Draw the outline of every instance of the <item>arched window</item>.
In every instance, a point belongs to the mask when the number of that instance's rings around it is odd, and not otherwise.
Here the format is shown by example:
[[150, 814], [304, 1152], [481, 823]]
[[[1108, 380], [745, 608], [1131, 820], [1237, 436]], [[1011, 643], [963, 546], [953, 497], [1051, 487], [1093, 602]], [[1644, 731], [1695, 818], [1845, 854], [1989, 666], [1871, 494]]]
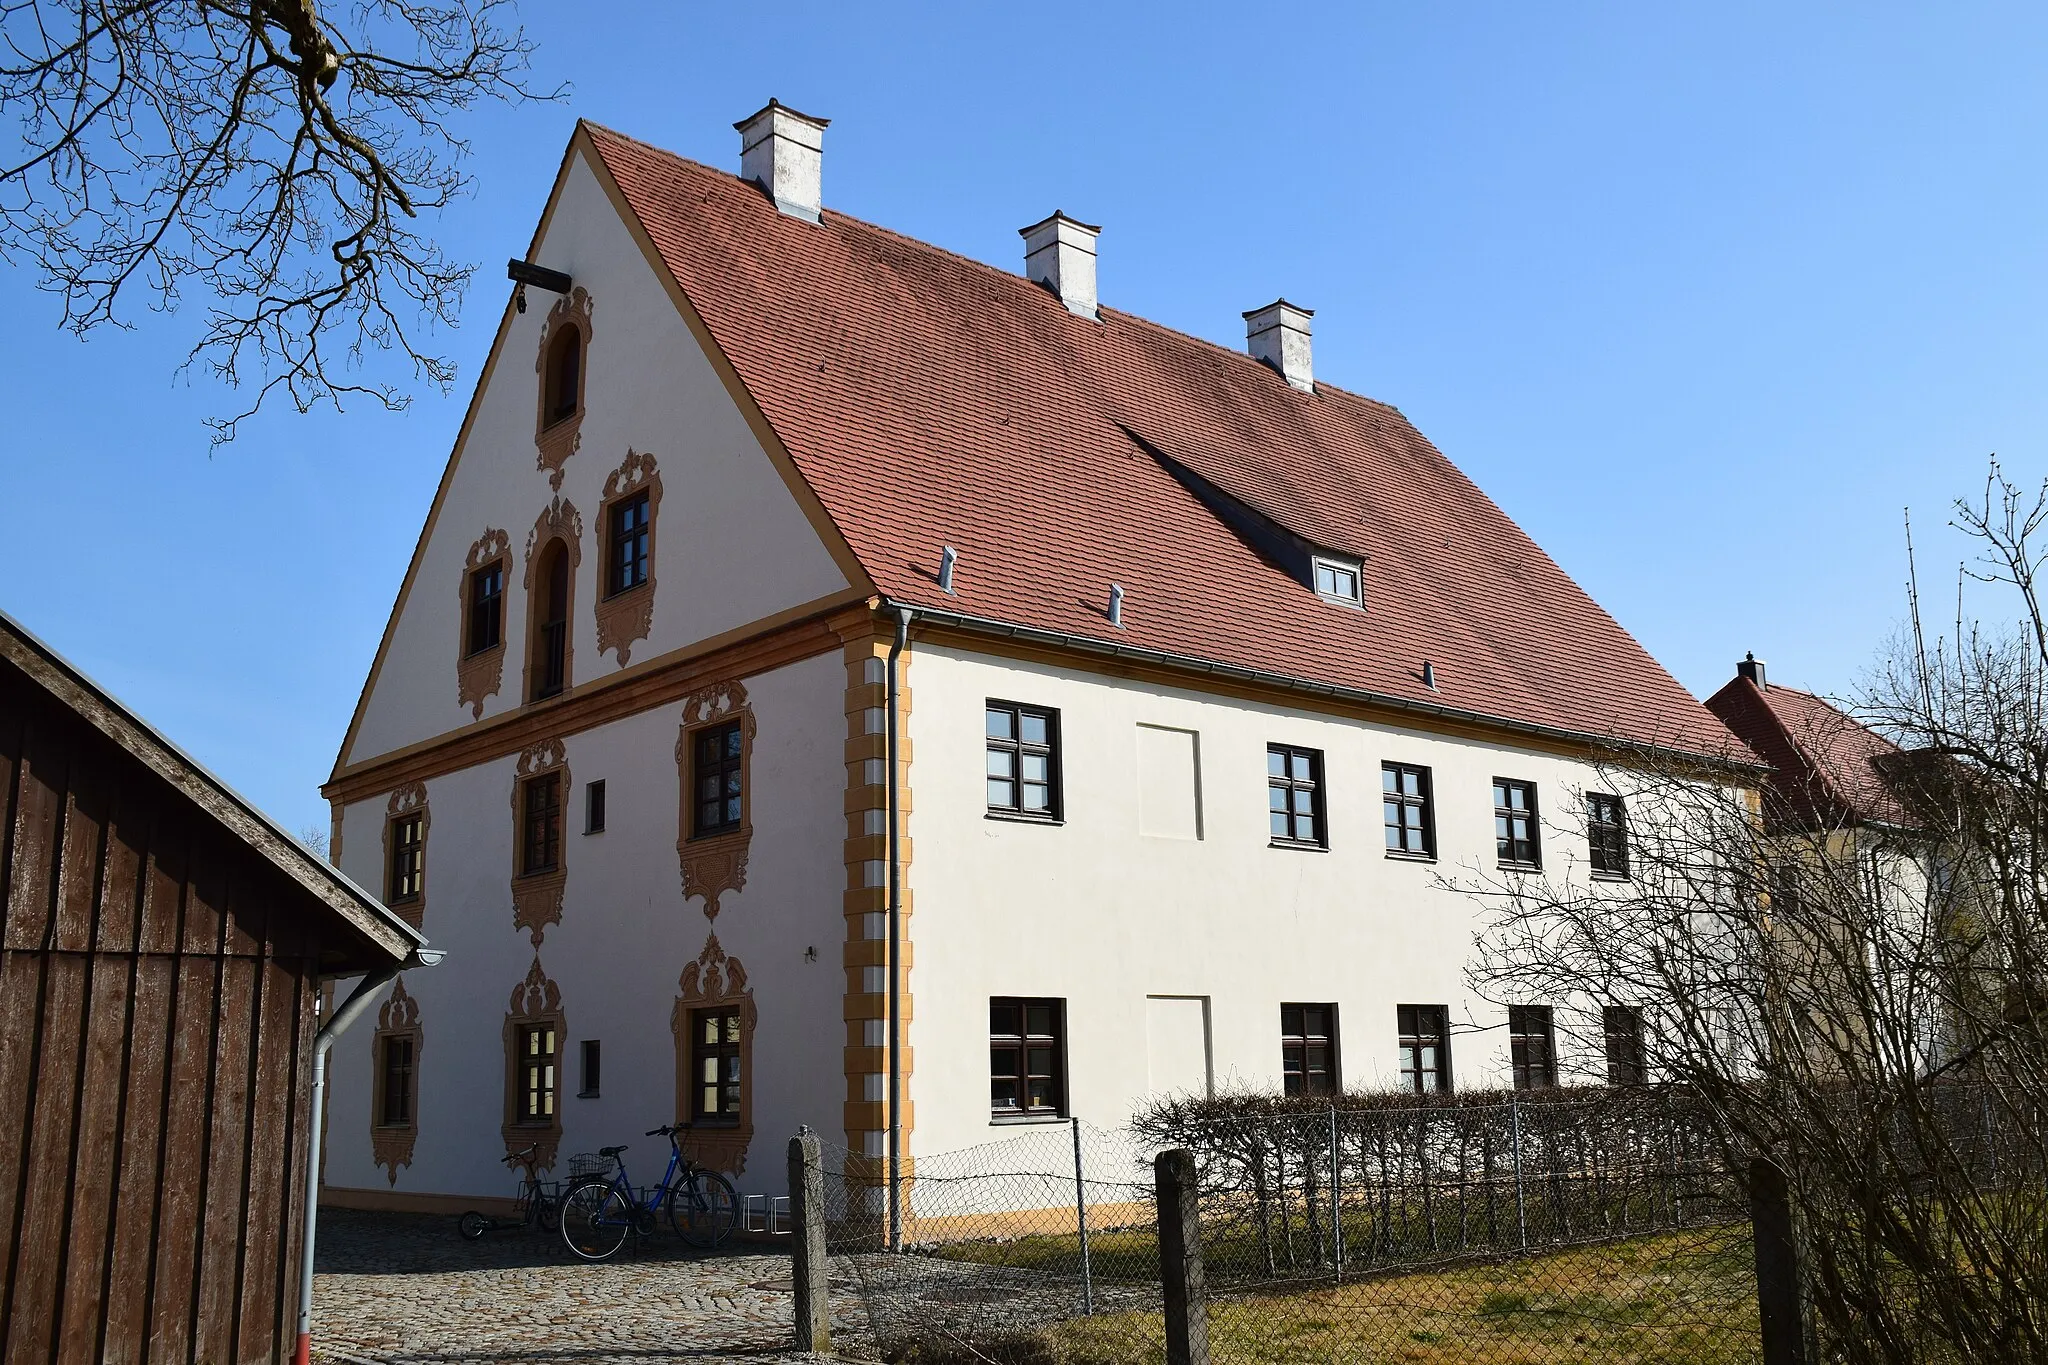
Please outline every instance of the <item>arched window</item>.
[[530, 676], [533, 681], [533, 696], [536, 700], [554, 696], [563, 691], [567, 683], [567, 636], [570, 605], [570, 567], [567, 547], [561, 540], [554, 540], [543, 551], [537, 585], [539, 594], [532, 642], [534, 651]]
[[574, 326], [559, 327], [550, 343], [545, 369], [544, 425], [550, 426], [574, 416], [579, 409], [583, 342], [581, 329]]

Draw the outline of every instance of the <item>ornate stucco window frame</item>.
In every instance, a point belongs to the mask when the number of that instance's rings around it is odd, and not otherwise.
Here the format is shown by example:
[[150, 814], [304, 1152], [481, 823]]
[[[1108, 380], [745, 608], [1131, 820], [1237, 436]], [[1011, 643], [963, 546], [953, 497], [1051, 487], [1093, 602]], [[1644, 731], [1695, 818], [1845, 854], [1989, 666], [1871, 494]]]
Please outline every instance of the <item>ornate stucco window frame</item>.
[[[490, 528], [469, 548], [459, 588], [460, 606], [460, 631], [457, 649], [458, 704], [470, 707], [473, 719], [480, 719], [485, 698], [500, 692], [509, 622], [506, 601], [509, 591], [512, 560], [510, 535], [501, 529]], [[501, 568], [498, 641], [493, 646], [471, 653], [470, 648], [473, 602], [472, 587], [477, 573], [497, 562]]]
[[[546, 975], [537, 953], [527, 974], [513, 990], [503, 1028], [505, 1071], [503, 1122], [501, 1132], [507, 1157], [531, 1143], [539, 1145], [535, 1166], [541, 1170], [555, 1166], [562, 1133], [562, 1061], [567, 1038], [566, 1021], [558, 986]], [[544, 1123], [522, 1121], [520, 1112], [522, 1057], [521, 1041], [527, 1028], [551, 1024], [555, 1028], [556, 1101], [553, 1115]]]
[[[573, 783], [563, 741], [551, 738], [541, 741], [523, 751], [516, 762], [511, 794], [513, 822], [511, 889], [514, 927], [526, 930], [536, 951], [541, 946], [547, 925], [560, 923], [565, 892], [568, 854], [567, 815]], [[533, 779], [559, 773], [558, 816], [563, 825], [556, 865], [550, 870], [530, 873], [526, 871], [525, 792]]]
[[[389, 800], [384, 824], [383, 861], [387, 906], [415, 928], [422, 928], [427, 899], [427, 845], [431, 821], [425, 785], [419, 781], [395, 789]], [[420, 819], [420, 888], [414, 896], [397, 898], [389, 894], [396, 847], [395, 836], [398, 822], [415, 815]]]
[[[606, 477], [596, 525], [599, 542], [599, 581], [595, 607], [598, 652], [616, 651], [618, 665], [627, 665], [632, 644], [650, 636], [657, 565], [657, 542], [662, 485], [654, 456], [630, 449], [622, 465]], [[609, 591], [613, 545], [613, 516], [614, 508], [643, 491], [647, 494], [647, 569], [644, 581], [614, 594]]]
[[[551, 488], [558, 493], [562, 484], [564, 465], [580, 446], [581, 428], [586, 409], [590, 372], [593, 302], [586, 289], [578, 285], [553, 305], [542, 327], [536, 363], [536, 468], [548, 473]], [[548, 362], [555, 340], [566, 329], [573, 329], [578, 336], [579, 352], [576, 404], [572, 414], [550, 422], [549, 417], [549, 383]]]
[[[521, 690], [522, 703], [529, 705], [568, 694], [574, 686], [575, 598], [581, 556], [582, 518], [573, 504], [557, 496], [539, 516], [526, 541], [522, 584], [526, 599], [526, 622]], [[544, 584], [536, 590], [546, 550], [558, 540], [564, 543], [567, 569], [567, 600], [564, 605], [563, 690], [548, 699], [535, 699], [535, 668], [545, 595]]]
[[[679, 836], [677, 845], [684, 898], [704, 897], [706, 919], [716, 921], [722, 895], [744, 888], [751, 842], [752, 752], [757, 727], [744, 685], [736, 679], [703, 686], [684, 699], [675, 753], [679, 776]], [[695, 798], [693, 783], [694, 742], [698, 732], [737, 721], [741, 738], [741, 814], [738, 828], [693, 838]]]
[[[726, 954], [713, 933], [697, 959], [685, 966], [679, 979], [679, 993], [672, 1006], [671, 1027], [676, 1049], [675, 1124], [690, 1129], [682, 1144], [687, 1155], [707, 1167], [737, 1178], [743, 1171], [754, 1134], [752, 1102], [754, 1088], [753, 1043], [758, 1016], [753, 990], [741, 961]], [[739, 1015], [740, 1099], [738, 1121], [704, 1125], [695, 1120], [695, 1019], [703, 1011], [735, 1012]]]
[[[395, 1187], [398, 1167], [411, 1165], [418, 1131], [422, 1091], [420, 1066], [423, 1047], [423, 1035], [418, 1004], [406, 991], [402, 973], [396, 980], [390, 997], [380, 1009], [371, 1051], [372, 1066], [371, 1145], [374, 1164], [387, 1170], [388, 1183]], [[386, 1044], [396, 1040], [409, 1041], [411, 1048], [411, 1090], [408, 1121], [403, 1124], [385, 1124], [384, 1120], [387, 1092]]]

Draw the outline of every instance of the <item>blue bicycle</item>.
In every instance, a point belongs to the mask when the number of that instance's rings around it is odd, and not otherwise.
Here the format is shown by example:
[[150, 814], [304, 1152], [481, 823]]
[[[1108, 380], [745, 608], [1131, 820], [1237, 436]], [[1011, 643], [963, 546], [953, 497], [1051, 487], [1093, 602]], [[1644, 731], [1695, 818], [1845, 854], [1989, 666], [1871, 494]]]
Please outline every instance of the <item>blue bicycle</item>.
[[598, 1155], [610, 1163], [612, 1170], [572, 1182], [559, 1204], [560, 1231], [571, 1252], [585, 1261], [604, 1261], [617, 1253], [629, 1234], [652, 1235], [657, 1229], [657, 1215], [664, 1213], [672, 1230], [690, 1246], [712, 1250], [733, 1233], [739, 1217], [739, 1201], [731, 1185], [722, 1174], [700, 1167], [683, 1155], [678, 1137], [686, 1130], [666, 1125], [650, 1131], [645, 1136], [668, 1136], [672, 1154], [663, 1178], [641, 1198], [636, 1195], [620, 1157], [625, 1145], [600, 1148]]

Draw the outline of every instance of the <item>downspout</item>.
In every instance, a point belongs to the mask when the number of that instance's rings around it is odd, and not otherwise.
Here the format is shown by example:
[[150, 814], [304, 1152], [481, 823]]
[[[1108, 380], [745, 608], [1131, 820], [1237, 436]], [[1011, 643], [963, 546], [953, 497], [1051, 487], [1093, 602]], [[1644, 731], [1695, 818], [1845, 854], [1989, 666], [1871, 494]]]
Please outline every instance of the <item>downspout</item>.
[[888, 883], [886, 964], [887, 968], [887, 1147], [890, 1250], [902, 1251], [901, 1169], [902, 1134], [899, 1113], [902, 1083], [900, 1059], [901, 999], [901, 863], [900, 848], [901, 786], [899, 768], [899, 659], [906, 647], [913, 611], [897, 604], [895, 638], [886, 663], [886, 782]]
[[305, 1175], [304, 1228], [294, 1365], [310, 1365], [310, 1335], [315, 1256], [314, 1252], [323, 1140], [324, 1097], [327, 1055], [335, 1040], [368, 1007], [377, 992], [409, 967], [437, 965], [444, 955], [443, 950], [420, 947], [396, 964], [365, 975], [341, 1006], [317, 1032], [313, 1043], [310, 1124]]

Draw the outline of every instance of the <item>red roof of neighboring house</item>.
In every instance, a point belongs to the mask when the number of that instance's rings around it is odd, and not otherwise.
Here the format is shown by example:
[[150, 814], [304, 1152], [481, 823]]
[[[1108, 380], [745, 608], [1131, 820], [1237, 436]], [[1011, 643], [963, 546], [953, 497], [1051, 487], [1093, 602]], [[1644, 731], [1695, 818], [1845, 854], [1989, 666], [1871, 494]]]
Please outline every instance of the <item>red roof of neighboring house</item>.
[[1821, 697], [1811, 693], [1738, 675], [1707, 700], [1706, 706], [1775, 770], [1770, 782], [1783, 804], [1776, 817], [1808, 828], [1869, 821], [1903, 823], [1903, 815], [1879, 765], [1900, 752], [1895, 745]]
[[[1322, 382], [1305, 394], [1257, 361], [1110, 308], [1086, 321], [1028, 280], [827, 210], [819, 226], [784, 216], [751, 184], [586, 123], [593, 145], [663, 260], [879, 590], [896, 601], [1539, 726], [1719, 754], [1734, 747], [1726, 730], [1395, 409]], [[1367, 610], [1332, 606], [1249, 547], [1143, 447], [1148, 444], [1306, 540], [1363, 557]], [[960, 550], [955, 596], [936, 586], [942, 545]], [[1107, 620], [1110, 583], [1125, 588], [1122, 630]], [[1437, 690], [1422, 687], [1423, 661], [1434, 664]]]

